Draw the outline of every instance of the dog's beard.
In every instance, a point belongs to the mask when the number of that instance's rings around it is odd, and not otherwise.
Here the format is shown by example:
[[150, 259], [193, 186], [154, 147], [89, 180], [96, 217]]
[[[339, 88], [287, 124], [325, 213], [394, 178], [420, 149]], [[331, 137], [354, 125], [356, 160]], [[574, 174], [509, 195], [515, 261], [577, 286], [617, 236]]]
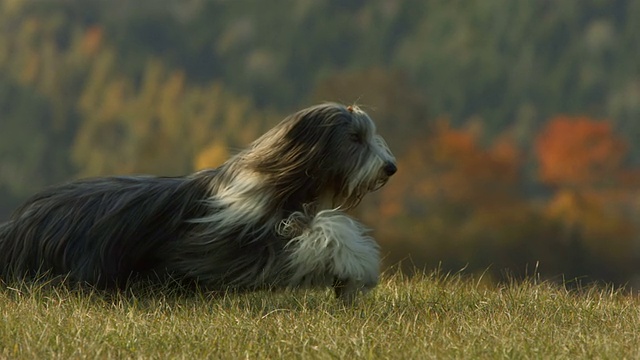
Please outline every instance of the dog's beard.
[[379, 177], [372, 181], [360, 184], [353, 189], [350, 193], [342, 193], [338, 192], [333, 198], [332, 204], [332, 208], [338, 208], [344, 210], [348, 210], [356, 207], [368, 193], [376, 191], [383, 187], [388, 181], [390, 177], [385, 176]]
[[369, 192], [374, 192], [378, 190], [388, 183], [389, 177], [384, 177], [376, 180], [371, 187], [370, 186]]

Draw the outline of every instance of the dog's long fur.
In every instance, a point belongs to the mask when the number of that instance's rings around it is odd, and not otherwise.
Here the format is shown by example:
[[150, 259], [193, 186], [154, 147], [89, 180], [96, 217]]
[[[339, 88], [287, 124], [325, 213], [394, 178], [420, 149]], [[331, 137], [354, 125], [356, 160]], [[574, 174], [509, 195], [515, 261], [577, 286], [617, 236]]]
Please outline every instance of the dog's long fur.
[[69, 280], [103, 286], [124, 286], [133, 279], [163, 276], [192, 281], [212, 290], [252, 290], [266, 288], [309, 286], [335, 286], [337, 295], [350, 302], [358, 292], [376, 286], [379, 272], [379, 252], [377, 243], [367, 235], [364, 227], [342, 211], [357, 205], [365, 194], [382, 186], [396, 170], [395, 160], [368, 115], [357, 107], [334, 104], [323, 104], [303, 110], [290, 116], [220, 167], [177, 178], [143, 176], [97, 178], [72, 182], [46, 190], [34, 196], [14, 212], [10, 220], [0, 226], [0, 275], [4, 279], [31, 279], [43, 273], [67, 276]]

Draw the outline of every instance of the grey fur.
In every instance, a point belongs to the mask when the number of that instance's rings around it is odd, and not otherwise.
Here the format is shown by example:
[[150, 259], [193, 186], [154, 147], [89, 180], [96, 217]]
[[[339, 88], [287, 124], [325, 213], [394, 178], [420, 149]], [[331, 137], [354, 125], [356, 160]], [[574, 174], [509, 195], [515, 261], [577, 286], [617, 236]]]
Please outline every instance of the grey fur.
[[[289, 241], [302, 233], [319, 211], [337, 207], [344, 209], [355, 206], [366, 193], [381, 187], [395, 170], [395, 160], [375, 131], [375, 127], [367, 115], [358, 109], [337, 104], [323, 104], [306, 109], [290, 116], [217, 169], [207, 170], [183, 177], [110, 177], [75, 181], [48, 189], [34, 196], [14, 212], [8, 222], [0, 225], [0, 275], [4, 280], [31, 279], [43, 273], [67, 276], [69, 280], [107, 287], [124, 287], [133, 279], [170, 277], [196, 282], [208, 289], [217, 290], [231, 289], [244, 290], [290, 286], [325, 286], [335, 280], [342, 283], [351, 279], [336, 279], [337, 274], [310, 272], [308, 278], [292, 280], [292, 273], [300, 271], [289, 267]], [[282, 223], [295, 218], [296, 226], [280, 232]]]

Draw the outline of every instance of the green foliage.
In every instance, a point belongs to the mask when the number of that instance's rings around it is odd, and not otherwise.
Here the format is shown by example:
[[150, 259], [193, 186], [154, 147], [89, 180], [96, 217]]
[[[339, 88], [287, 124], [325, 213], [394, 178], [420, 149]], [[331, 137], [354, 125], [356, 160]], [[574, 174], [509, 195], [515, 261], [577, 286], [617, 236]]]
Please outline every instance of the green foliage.
[[102, 357], [111, 358], [394, 358], [402, 359], [489, 358], [631, 358], [637, 355], [637, 345], [640, 340], [640, 304], [637, 297], [623, 291], [596, 287], [571, 290], [532, 278], [523, 282], [494, 286], [485, 284], [481, 278], [432, 273], [408, 278], [397, 275], [386, 276], [378, 287], [352, 308], [345, 308], [327, 292], [297, 291], [218, 295], [199, 293], [187, 295], [158, 287], [108, 295], [88, 290], [70, 290], [59, 286], [21, 285], [0, 289], [0, 356], [13, 359]]
[[[0, 125], [0, 133], [13, 135], [0, 142], [0, 161], [2, 165], [0, 172], [0, 182], [11, 185], [10, 189], [13, 193], [26, 195], [27, 191], [34, 191], [36, 186], [43, 186], [44, 182], [31, 179], [38, 179], [42, 168], [46, 163], [49, 138], [47, 132], [47, 128], [50, 122], [49, 116], [50, 107], [47, 101], [8, 81], [0, 81], [0, 111], [2, 118]], [[26, 143], [24, 139], [30, 139]]]

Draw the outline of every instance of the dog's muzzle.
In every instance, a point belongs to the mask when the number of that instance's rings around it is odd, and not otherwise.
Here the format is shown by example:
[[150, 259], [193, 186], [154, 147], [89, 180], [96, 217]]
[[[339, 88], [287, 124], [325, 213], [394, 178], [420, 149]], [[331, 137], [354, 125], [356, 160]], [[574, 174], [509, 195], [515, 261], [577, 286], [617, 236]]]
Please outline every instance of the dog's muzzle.
[[369, 191], [374, 191], [379, 189], [386, 184], [391, 176], [397, 172], [397, 165], [391, 161], [387, 161], [383, 167], [382, 167], [378, 178]]
[[397, 171], [397, 167], [395, 163], [388, 161], [383, 168], [383, 171], [386, 176], [389, 177], [396, 173]]

